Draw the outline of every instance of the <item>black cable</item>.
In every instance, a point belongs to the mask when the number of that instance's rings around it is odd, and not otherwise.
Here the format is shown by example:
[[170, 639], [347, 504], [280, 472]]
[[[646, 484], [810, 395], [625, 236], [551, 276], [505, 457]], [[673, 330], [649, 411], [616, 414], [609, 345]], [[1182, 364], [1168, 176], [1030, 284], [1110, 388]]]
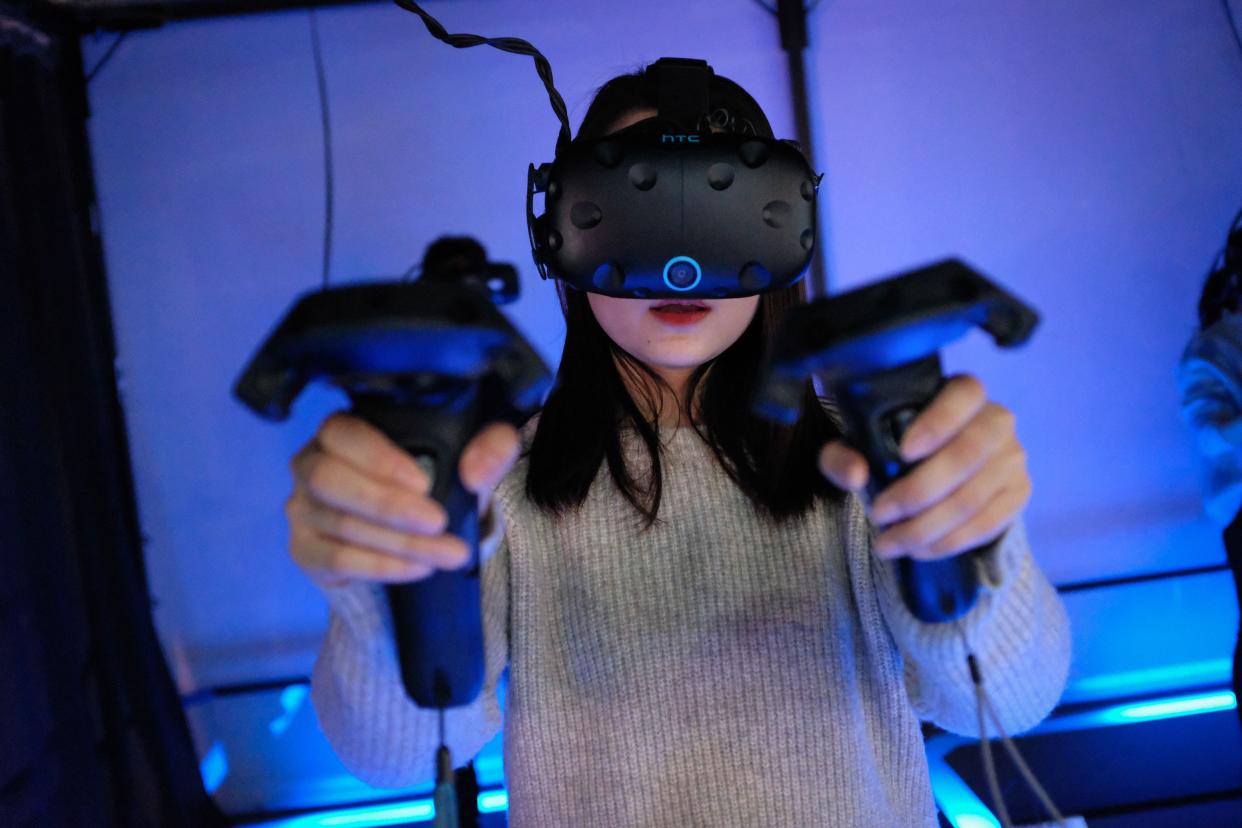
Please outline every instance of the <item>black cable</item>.
[[129, 29], [120, 33], [94, 67], [86, 74], [85, 83], [89, 84], [98, 74], [108, 62], [129, 33]]
[[[756, 3], [766, 10], [773, 14], [778, 14], [777, 6], [771, 5], [763, 0], [755, 0]], [[808, 13], [812, 11], [820, 4], [821, 0], [815, 0], [811, 4], [805, 7], [805, 11]]]
[[325, 178], [325, 220], [322, 271], [322, 285], [325, 290], [328, 286], [330, 269], [333, 221], [334, 183], [332, 157], [330, 120], [327, 88], [315, 8], [310, 8], [309, 13], [309, 21], [318, 89], [322, 126]]
[[489, 38], [471, 34], [449, 34], [441, 24], [411, 0], [394, 0], [398, 6], [419, 16], [431, 34], [442, 41], [457, 48], [466, 48], [486, 44], [503, 51], [531, 56], [534, 60], [538, 74], [546, 87], [552, 107], [562, 125], [557, 144], [558, 151], [572, 140], [566, 106], [560, 93], [555, 89], [550, 65], [546, 58], [528, 41], [513, 37]]
[[1235, 40], [1239, 48], [1240, 53], [1242, 53], [1242, 33], [1240, 33], [1237, 23], [1234, 17], [1230, 0], [1222, 0], [1222, 4], [1232, 32]]

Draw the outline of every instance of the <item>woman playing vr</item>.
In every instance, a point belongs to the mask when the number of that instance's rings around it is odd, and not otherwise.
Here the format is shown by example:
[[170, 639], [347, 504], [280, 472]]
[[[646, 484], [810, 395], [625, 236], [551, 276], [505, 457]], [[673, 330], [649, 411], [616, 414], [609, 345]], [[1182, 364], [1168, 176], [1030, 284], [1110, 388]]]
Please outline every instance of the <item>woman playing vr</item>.
[[[555, 388], [541, 411], [519, 430], [499, 423], [485, 428], [463, 453], [459, 475], [480, 500], [486, 531], [482, 572], [486, 667], [484, 690], [473, 704], [447, 712], [446, 735], [456, 757], [472, 756], [503, 728], [511, 823], [517, 825], [937, 825], [919, 719], [962, 733], [978, 732], [965, 646], [985, 665], [988, 690], [1010, 732], [1030, 728], [1052, 710], [1063, 688], [1069, 663], [1068, 621], [1059, 598], [1032, 558], [1019, 517], [1032, 489], [1012, 416], [972, 376], [954, 376], [903, 436], [902, 455], [919, 466], [864, 507], [867, 462], [846, 444], [830, 407], [807, 382], [801, 417], [790, 427], [768, 423], [747, 410], [762, 354], [783, 310], [806, 301], [804, 282], [774, 293], [731, 299], [629, 299], [584, 292], [557, 282], [567, 330]], [[403, 692], [381, 584], [417, 580], [467, 563], [466, 545], [445, 532], [445, 511], [428, 496], [429, 480], [413, 459], [363, 421], [337, 413], [293, 459], [294, 491], [287, 503], [291, 555], [329, 600], [331, 621], [313, 675], [312, 696], [323, 730], [347, 768], [373, 786], [400, 787], [432, 780], [439, 714], [417, 708]], [[977, 606], [955, 624], [920, 623], [903, 604], [892, 559], [948, 557], [991, 544], [978, 560], [983, 589]], [[641, 72], [617, 77], [598, 90], [578, 137], [600, 137], [655, 114], [653, 93]], [[731, 81], [712, 79], [709, 127], [773, 134], [756, 102]], [[496, 690], [507, 667], [509, 676], [503, 714]]]

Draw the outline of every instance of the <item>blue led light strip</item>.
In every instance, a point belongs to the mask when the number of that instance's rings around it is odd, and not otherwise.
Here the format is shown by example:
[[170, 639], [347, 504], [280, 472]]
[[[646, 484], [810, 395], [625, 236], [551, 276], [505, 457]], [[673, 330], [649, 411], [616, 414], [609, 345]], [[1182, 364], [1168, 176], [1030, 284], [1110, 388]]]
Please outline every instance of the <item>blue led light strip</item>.
[[[431, 822], [434, 817], [434, 806], [431, 798], [420, 798], [406, 802], [328, 810], [300, 816], [284, 818], [266, 822], [249, 824], [248, 828], [374, 828], [412, 823]], [[507, 791], [503, 789], [480, 792], [477, 800], [479, 813], [489, 813], [507, 810], [508, 804]]]
[[1229, 682], [1232, 669], [1232, 657], [1205, 660], [1085, 677], [1072, 680], [1063, 697], [1063, 702], [1088, 702], [1149, 693], [1173, 692], [1182, 687], [1219, 685]]

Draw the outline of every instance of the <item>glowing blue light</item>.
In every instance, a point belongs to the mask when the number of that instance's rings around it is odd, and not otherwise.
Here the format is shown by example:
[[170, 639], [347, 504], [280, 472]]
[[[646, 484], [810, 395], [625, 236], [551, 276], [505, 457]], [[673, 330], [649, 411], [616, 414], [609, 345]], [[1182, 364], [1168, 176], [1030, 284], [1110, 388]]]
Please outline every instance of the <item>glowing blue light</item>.
[[[692, 258], [687, 256], [677, 256], [670, 259], [666, 264], [663, 270], [663, 279], [666, 285], [674, 290], [681, 291], [687, 291], [692, 289], [698, 285], [702, 277], [702, 272], [699, 263]], [[673, 267], [680, 263], [688, 263], [693, 269], [695, 274], [694, 279], [689, 285], [676, 285], [669, 277], [670, 271]]]
[[1129, 705], [1116, 709], [1114, 715], [1121, 719], [1132, 721], [1145, 721], [1233, 709], [1236, 705], [1236, 699], [1233, 693], [1228, 691], [1208, 694], [1203, 694], [1166, 700], [1158, 702]]
[[489, 787], [503, 784], [504, 779], [503, 772], [503, 759], [499, 752], [485, 747], [476, 758], [474, 762], [475, 769], [480, 785]]
[[1001, 828], [1000, 824], [990, 810], [966, 783], [948, 764], [945, 758], [948, 752], [938, 752], [929, 742], [928, 765], [935, 801], [946, 818], [956, 828]]
[[229, 770], [226, 752], [221, 742], [215, 742], [200, 762], [200, 775], [203, 781], [206, 792], [212, 794], [218, 789], [227, 775]]
[[421, 799], [397, 804], [387, 803], [381, 806], [328, 810], [296, 817], [285, 818], [256, 824], [251, 828], [339, 828], [344, 825], [353, 828], [368, 828], [431, 821], [434, 817], [434, 805], [430, 799]]
[[989, 814], [988, 815], [962, 814], [953, 823], [956, 828], [999, 828], [999, 823], [997, 819]]
[[329, 826], [357, 826], [364, 827], [391, 825], [414, 821], [425, 821], [434, 818], [434, 806], [430, 800], [422, 800], [407, 804], [380, 808], [364, 809], [360, 811], [322, 815], [316, 824], [325, 828]]
[[1051, 717], [1030, 732], [1041, 735], [1131, 724], [1180, 716], [1208, 713], [1236, 708], [1236, 699], [1231, 691], [1215, 691], [1185, 696], [1173, 696], [1143, 702], [1115, 705], [1099, 709], [1070, 713]]
[[1092, 697], [1137, 695], [1150, 692], [1189, 686], [1205, 686], [1228, 682], [1232, 667], [1232, 658], [1220, 658], [1080, 678], [1073, 681], [1065, 694], [1064, 701], [1085, 701]]
[[508, 802], [507, 791], [499, 791], [479, 794], [478, 799], [478, 809], [480, 813], [488, 813], [502, 811], [508, 809]]
[[280, 697], [280, 703], [283, 713], [269, 723], [269, 730], [273, 736], [279, 736], [284, 733], [292, 722], [298, 711], [309, 695], [309, 685], [303, 684], [295, 684], [285, 687], [282, 691]]
[[[430, 798], [421, 798], [402, 803], [386, 803], [382, 806], [360, 807], [322, 811], [317, 813], [260, 823], [251, 823], [249, 828], [370, 828], [433, 821], [435, 812], [434, 803]], [[480, 814], [507, 810], [508, 804], [507, 791], [502, 789], [483, 792], [478, 795], [477, 803]]]

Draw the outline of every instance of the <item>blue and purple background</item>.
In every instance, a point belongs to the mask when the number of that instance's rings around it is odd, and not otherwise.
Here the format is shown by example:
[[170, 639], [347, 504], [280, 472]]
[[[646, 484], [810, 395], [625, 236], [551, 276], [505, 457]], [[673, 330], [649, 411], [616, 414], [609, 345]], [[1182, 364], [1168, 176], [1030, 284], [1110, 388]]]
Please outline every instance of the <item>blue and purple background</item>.
[[[1194, 310], [1204, 276], [1242, 199], [1242, 55], [1216, 0], [821, 0], [812, 13], [808, 64], [821, 192], [822, 234], [832, 290], [845, 289], [952, 254], [963, 257], [1038, 308], [1044, 321], [1026, 349], [1001, 353], [979, 333], [946, 352], [948, 369], [977, 373], [996, 400], [1015, 410], [1036, 488], [1026, 518], [1035, 555], [1054, 583], [1063, 584], [1222, 563], [1221, 539], [1202, 511], [1193, 446], [1179, 419], [1174, 366], [1196, 323]], [[315, 388], [280, 427], [259, 421], [229, 393], [244, 362], [297, 295], [319, 286], [324, 212], [320, 117], [306, 12], [285, 12], [173, 24], [130, 34], [90, 87], [92, 141], [125, 407], [158, 629], [181, 691], [309, 674], [326, 619], [326, 604], [289, 558], [283, 504], [291, 489], [288, 460], [344, 397]], [[333, 284], [399, 274], [441, 233], [470, 233], [523, 274], [523, 298], [505, 312], [555, 367], [564, 329], [552, 285], [541, 283], [530, 261], [524, 217], [525, 165], [551, 160], [558, 125], [530, 59], [483, 47], [457, 51], [433, 39], [415, 17], [383, 2], [319, 10], [333, 127], [336, 185]], [[795, 136], [785, 59], [774, 17], [754, 0], [574, 0], [426, 0], [449, 31], [528, 38], [548, 56], [576, 127], [596, 86], [662, 56], [700, 56], [756, 95], [780, 137]], [[1066, 702], [1226, 682], [1238, 610], [1227, 571], [1066, 594], [1074, 628], [1075, 661]], [[199, 754], [231, 768], [216, 779], [218, 799], [239, 812], [357, 794], [325, 748], [297, 691], [190, 711]], [[111, 40], [89, 35], [83, 42], [90, 66]], [[244, 748], [256, 721], [267, 733]]]

